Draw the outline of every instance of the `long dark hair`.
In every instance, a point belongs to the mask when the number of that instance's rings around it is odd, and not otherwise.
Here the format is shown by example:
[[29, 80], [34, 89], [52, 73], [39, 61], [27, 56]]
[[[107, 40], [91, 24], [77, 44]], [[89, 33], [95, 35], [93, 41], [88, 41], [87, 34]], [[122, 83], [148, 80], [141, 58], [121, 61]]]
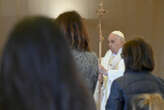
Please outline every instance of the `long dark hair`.
[[61, 29], [64, 33], [64, 35], [68, 40], [72, 47], [72, 48], [82, 51], [90, 51], [89, 41], [88, 36], [88, 34], [85, 27], [83, 23], [83, 20], [79, 14], [75, 11], [68, 11], [63, 13], [57, 17], [56, 22], [60, 25]]
[[7, 110], [78, 110], [94, 110], [94, 104], [88, 93], [83, 85], [78, 78], [76, 71], [74, 67], [74, 62], [70, 53], [67, 42], [66, 42], [57, 25], [54, 25], [53, 20], [45, 17], [30, 17], [26, 18], [17, 24], [9, 35], [9, 39], [6, 44], [3, 53], [0, 72], [0, 109]]

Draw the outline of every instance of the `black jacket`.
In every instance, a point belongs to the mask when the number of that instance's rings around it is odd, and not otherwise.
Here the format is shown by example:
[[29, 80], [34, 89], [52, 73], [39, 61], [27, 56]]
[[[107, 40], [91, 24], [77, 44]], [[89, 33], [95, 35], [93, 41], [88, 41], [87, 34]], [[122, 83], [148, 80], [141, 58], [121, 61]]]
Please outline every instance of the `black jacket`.
[[164, 96], [164, 80], [161, 79], [155, 76], [148, 72], [138, 72], [126, 71], [124, 75], [124, 76], [121, 77], [115, 80], [112, 85], [111, 89], [111, 93], [108, 99], [106, 106], [106, 110], [131, 110], [130, 107], [130, 101], [133, 96], [136, 95], [144, 93], [159, 93]]

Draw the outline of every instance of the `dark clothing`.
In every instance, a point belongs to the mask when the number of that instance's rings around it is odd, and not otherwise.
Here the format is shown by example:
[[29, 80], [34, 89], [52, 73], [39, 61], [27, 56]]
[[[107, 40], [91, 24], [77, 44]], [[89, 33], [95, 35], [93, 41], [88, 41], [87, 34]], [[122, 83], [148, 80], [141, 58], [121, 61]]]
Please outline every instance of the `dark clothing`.
[[108, 99], [106, 106], [106, 110], [131, 110], [130, 107], [130, 101], [134, 95], [136, 95], [144, 93], [159, 93], [164, 96], [164, 80], [161, 79], [155, 76], [148, 72], [138, 72], [126, 71], [124, 75], [124, 76], [121, 77], [115, 80], [112, 85], [111, 92], [111, 93]]

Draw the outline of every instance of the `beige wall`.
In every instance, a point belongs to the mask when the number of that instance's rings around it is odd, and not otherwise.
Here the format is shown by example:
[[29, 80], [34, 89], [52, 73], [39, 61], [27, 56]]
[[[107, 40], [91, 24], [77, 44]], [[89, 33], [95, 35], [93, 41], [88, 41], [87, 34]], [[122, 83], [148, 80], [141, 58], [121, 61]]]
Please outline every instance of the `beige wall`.
[[[143, 38], [152, 45], [152, 46], [154, 50], [156, 65], [156, 67], [154, 71], [157, 75], [163, 77], [164, 79], [164, 48], [163, 50], [164, 44], [164, 16], [164, 1], [162, 0], [109, 0], [111, 1], [107, 0], [105, 2], [105, 6], [108, 10], [109, 12], [108, 14], [104, 16], [103, 23], [103, 29], [105, 40], [104, 39], [103, 50], [103, 55], [108, 48], [106, 39], [109, 33], [114, 30], [120, 30], [126, 34], [127, 40], [133, 39], [133, 38], [137, 36], [141, 36]], [[96, 20], [91, 20], [91, 19], [87, 21], [87, 28], [88, 28], [91, 39], [91, 45], [94, 51], [98, 52], [98, 29], [97, 25], [98, 21]]]
[[[164, 30], [163, 32], [164, 26], [164, 1], [162, 0], [104, 0], [104, 6], [108, 11], [108, 13], [104, 16], [102, 25], [103, 30], [103, 34], [105, 38], [103, 46], [103, 56], [104, 54], [108, 48], [106, 39], [109, 33], [113, 30], [120, 30], [126, 34], [127, 40], [134, 38], [134, 36], [138, 35], [141, 36], [152, 45], [154, 50], [156, 63], [155, 73], [158, 73], [158, 75], [164, 78], [164, 50], [163, 48], [164, 44], [163, 39], [164, 41]], [[48, 2], [44, 2], [44, 0], [31, 0], [0, 0], [0, 46], [1, 50], [2, 48], [7, 37], [6, 37], [8, 32], [16, 21], [26, 15], [37, 14], [43, 14], [52, 16], [53, 11], [51, 10], [55, 5], [56, 7], [57, 2], [52, 5], [54, 1], [58, 1], [58, 0], [45, 0]], [[83, 2], [80, 1], [82, 0], [76, 0], [76, 2], [72, 0], [70, 1], [72, 1], [80, 6], [85, 7], [81, 14], [85, 16], [83, 17], [90, 15], [86, 20], [87, 28], [89, 33], [92, 50], [98, 53], [98, 24], [97, 26], [98, 21], [95, 17], [95, 7], [97, 6], [97, 2], [98, 0], [94, 3], [95, 0], [83, 0]], [[40, 6], [39, 3], [43, 3]], [[63, 1], [64, 4], [64, 0], [59, 0], [62, 1]], [[77, 1], [79, 1], [79, 5], [78, 3]], [[82, 8], [78, 10], [82, 10]], [[49, 12], [46, 11], [51, 11]]]

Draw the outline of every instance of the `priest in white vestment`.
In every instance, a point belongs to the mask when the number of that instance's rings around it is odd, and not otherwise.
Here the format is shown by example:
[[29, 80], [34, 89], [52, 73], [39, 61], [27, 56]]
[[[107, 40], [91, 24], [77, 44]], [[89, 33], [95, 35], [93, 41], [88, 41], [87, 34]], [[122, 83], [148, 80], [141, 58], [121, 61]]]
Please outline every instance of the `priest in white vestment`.
[[[98, 77], [102, 77], [98, 79], [102, 79], [103, 78], [103, 84], [101, 90], [101, 97], [100, 102], [101, 102], [99, 106], [100, 106], [100, 110], [105, 110], [106, 103], [109, 96], [111, 90], [110, 89], [113, 81], [118, 78], [122, 76], [124, 74], [125, 68], [124, 62], [122, 58], [121, 59], [121, 54], [123, 45], [125, 42], [125, 38], [123, 33], [119, 31], [114, 31], [110, 33], [108, 39], [109, 45], [109, 49], [106, 53], [104, 57], [102, 58], [101, 63], [99, 66], [99, 68], [100, 72], [104, 75], [101, 75]], [[98, 80], [96, 88], [94, 95], [94, 97], [97, 104], [98, 100], [99, 83], [100, 84]]]

